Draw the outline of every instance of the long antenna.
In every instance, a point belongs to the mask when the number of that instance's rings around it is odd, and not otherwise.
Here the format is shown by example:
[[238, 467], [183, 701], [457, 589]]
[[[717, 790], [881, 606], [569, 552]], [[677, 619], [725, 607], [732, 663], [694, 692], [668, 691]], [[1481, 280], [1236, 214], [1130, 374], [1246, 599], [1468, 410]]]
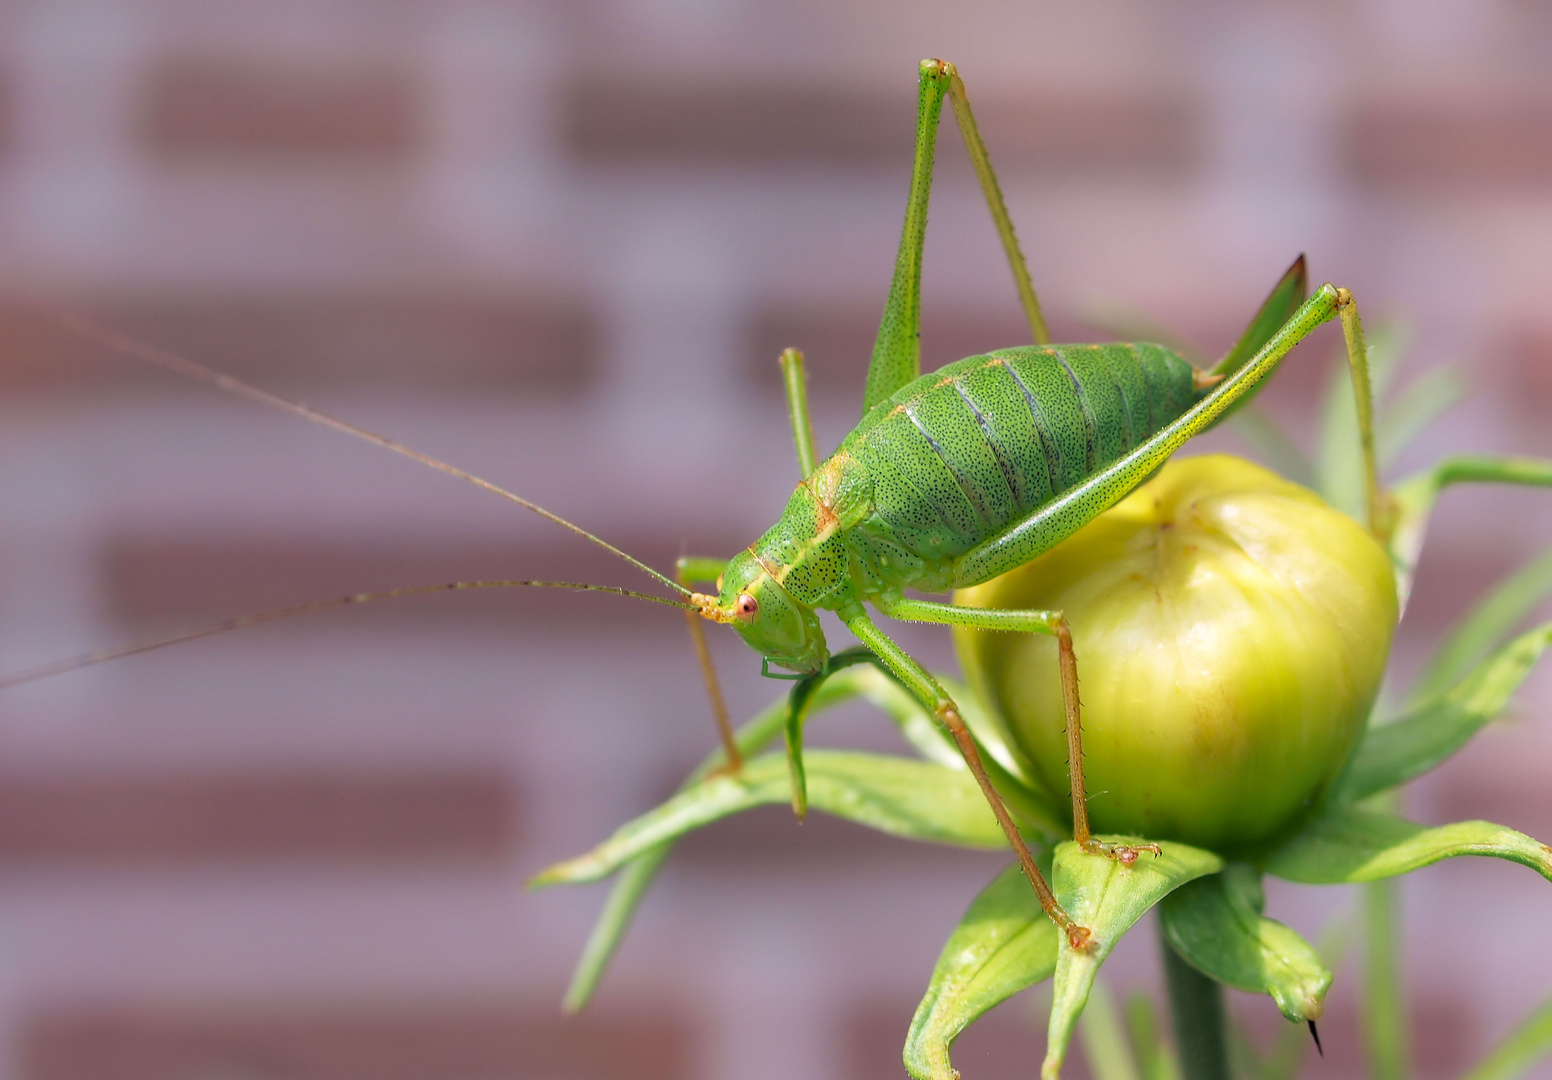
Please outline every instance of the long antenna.
[[50, 303], [38, 301], [37, 306], [66, 330], [109, 349], [207, 383], [234, 394], [364, 440], [493, 493], [549, 520], [598, 545], [682, 595], [692, 595], [689, 590], [646, 564], [584, 529], [535, 503], [455, 466], [424, 454], [394, 440], [301, 404], [284, 399], [192, 360], [147, 344]]
[[464, 590], [522, 587], [556, 588], [604, 592], [694, 611], [694, 605], [614, 586], [558, 581], [524, 580], [483, 580], [434, 584], [355, 594], [231, 618], [164, 637], [98, 651], [37, 666], [0, 679], [0, 691], [25, 683], [225, 632], [259, 625], [291, 617], [309, 614], [333, 608], [430, 593]]

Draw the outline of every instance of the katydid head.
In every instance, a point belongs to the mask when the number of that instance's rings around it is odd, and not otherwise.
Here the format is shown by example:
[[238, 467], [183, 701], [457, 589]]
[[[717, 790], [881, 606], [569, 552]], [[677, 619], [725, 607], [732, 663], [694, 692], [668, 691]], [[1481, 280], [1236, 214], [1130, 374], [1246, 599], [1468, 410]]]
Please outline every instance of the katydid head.
[[752, 552], [746, 549], [729, 562], [722, 576], [720, 595], [714, 600], [708, 596], [701, 613], [708, 618], [734, 626], [747, 644], [773, 664], [795, 671], [809, 673], [821, 670], [830, 656], [822, 629], [814, 610], [796, 601]]

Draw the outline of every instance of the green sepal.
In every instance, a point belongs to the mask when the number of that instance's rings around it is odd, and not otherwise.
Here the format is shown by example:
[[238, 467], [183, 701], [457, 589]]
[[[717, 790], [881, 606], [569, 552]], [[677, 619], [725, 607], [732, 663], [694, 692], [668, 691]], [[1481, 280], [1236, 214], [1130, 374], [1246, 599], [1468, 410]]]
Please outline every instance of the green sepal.
[[[817, 749], [806, 754], [810, 802], [815, 808], [896, 836], [976, 848], [1001, 849], [1007, 842], [974, 779], [966, 772], [904, 758]], [[600, 880], [646, 850], [729, 815], [761, 805], [789, 802], [791, 785], [785, 756], [772, 754], [749, 760], [737, 775], [724, 774], [708, 778], [618, 829], [613, 836], [586, 854], [552, 866], [530, 880], [529, 887]]]
[[1298, 1023], [1321, 1018], [1325, 994], [1334, 978], [1313, 947], [1292, 929], [1263, 915], [1264, 896], [1256, 870], [1244, 864], [1232, 864], [1221, 873], [1190, 882], [1168, 895], [1160, 905], [1162, 930], [1172, 946], [1186, 962], [1215, 980], [1244, 991], [1270, 995], [1285, 1018]]
[[[955, 1080], [959, 1075], [950, 1064], [950, 1049], [957, 1036], [977, 1018], [1018, 991], [1050, 977], [1056, 966], [1058, 930], [1045, 914], [1017, 863], [1005, 869], [976, 897], [943, 948], [925, 994], [913, 1017], [903, 1052], [904, 1065], [915, 1080]], [[1049, 857], [1042, 859], [1042, 872], [1049, 872]]]
[[[1065, 934], [1059, 936], [1053, 1003], [1048, 1028], [1047, 1054], [1041, 1068], [1042, 1080], [1056, 1080], [1074, 1030], [1098, 970], [1122, 935], [1152, 906], [1180, 885], [1224, 868], [1221, 856], [1176, 842], [1161, 842], [1162, 855], [1156, 857], [1145, 852], [1129, 868], [1106, 856], [1085, 853], [1069, 840], [1056, 847], [1053, 863], [1053, 889], [1059, 901], [1075, 922], [1093, 932], [1086, 949], [1075, 952]], [[1136, 837], [1108, 836], [1101, 839], [1112, 843], [1136, 845], [1146, 842]]]
[[1304, 884], [1334, 884], [1373, 881], [1409, 872], [1446, 858], [1464, 855], [1490, 856], [1522, 863], [1552, 881], [1552, 848], [1512, 829], [1483, 821], [1467, 821], [1431, 828], [1390, 815], [1347, 806], [1330, 807], [1270, 855], [1263, 869], [1281, 878]]
[[1437, 766], [1461, 748], [1480, 728], [1499, 716], [1552, 640], [1552, 623], [1547, 623], [1517, 638], [1485, 660], [1451, 690], [1418, 707], [1396, 721], [1367, 730], [1334, 795], [1339, 800], [1356, 801], [1411, 780]]

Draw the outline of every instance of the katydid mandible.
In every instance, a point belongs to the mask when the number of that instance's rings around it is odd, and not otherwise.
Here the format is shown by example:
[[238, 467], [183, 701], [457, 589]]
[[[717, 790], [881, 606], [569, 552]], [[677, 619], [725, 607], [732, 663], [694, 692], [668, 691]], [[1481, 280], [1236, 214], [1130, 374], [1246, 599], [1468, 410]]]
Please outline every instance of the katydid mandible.
[[[226, 630], [329, 607], [439, 590], [528, 586], [595, 589], [681, 607], [687, 614], [731, 770], [739, 767], [738, 752], [701, 632], [701, 620], [731, 625], [762, 658], [762, 670], [785, 668], [798, 680], [788, 738], [797, 730], [802, 703], [822, 679], [858, 654], [831, 655], [815, 611], [832, 609], [870, 652], [947, 730], [983, 792], [1044, 910], [1080, 950], [1092, 936], [1063, 910], [1038, 869], [955, 703], [936, 678], [881, 631], [865, 607], [900, 620], [1050, 634], [1059, 640], [1075, 839], [1084, 849], [1130, 864], [1147, 848], [1102, 843], [1090, 833], [1083, 782], [1078, 667], [1068, 623], [1060, 611], [969, 609], [905, 596], [905, 589], [931, 593], [978, 584], [1040, 555], [1120, 500], [1185, 443], [1241, 403], [1296, 344], [1321, 324], [1340, 316], [1357, 400], [1372, 530], [1384, 530], [1374, 458], [1366, 351], [1356, 305], [1348, 291], [1326, 284], [1308, 298], [1303, 256], [1284, 275], [1235, 347], [1213, 368], [1203, 372], [1173, 350], [1156, 344], [1053, 345], [960, 77], [952, 64], [931, 58], [921, 62], [915, 155], [905, 222], [892, 282], [869, 368], [861, 421], [830, 457], [817, 462], [809, 422], [801, 354], [789, 348], [781, 359], [801, 478], [778, 523], [731, 560], [681, 559], [673, 580], [537, 504], [391, 440], [67, 315], [66, 327], [116, 349], [369, 441], [494, 492], [595, 542], [680, 594], [675, 600], [611, 586], [526, 580], [462, 582], [361, 594], [245, 617], [160, 640], [97, 653], [0, 679], [0, 687]], [[945, 96], [951, 105], [1007, 256], [1035, 344], [975, 356], [919, 375], [920, 274], [937, 130]], [[692, 592], [690, 584], [717, 581], [717, 595]]]

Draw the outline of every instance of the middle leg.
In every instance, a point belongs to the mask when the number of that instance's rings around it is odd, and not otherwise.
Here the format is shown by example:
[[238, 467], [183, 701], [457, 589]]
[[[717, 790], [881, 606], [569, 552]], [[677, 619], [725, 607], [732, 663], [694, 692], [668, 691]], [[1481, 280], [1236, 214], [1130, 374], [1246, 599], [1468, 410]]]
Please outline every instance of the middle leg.
[[1092, 931], [1074, 921], [1060, 904], [1039, 869], [1004, 800], [991, 781], [977, 745], [953, 700], [930, 673], [879, 629], [859, 604], [837, 612], [850, 631], [881, 660], [948, 731], [965, 762], [981, 789], [1046, 914], [1066, 935], [1071, 946], [1078, 951], [1086, 949], [1092, 940]]
[[1081, 848], [1092, 853], [1106, 855], [1127, 866], [1135, 862], [1140, 852], [1149, 851], [1157, 856], [1162, 852], [1157, 844], [1119, 845], [1098, 840], [1092, 834], [1086, 804], [1087, 799], [1083, 763], [1081, 712], [1077, 666], [1070, 628], [1062, 611], [969, 608], [933, 602], [901, 598], [880, 606], [880, 610], [892, 618], [945, 625], [956, 625], [988, 630], [1044, 633], [1057, 638], [1071, 793], [1074, 839]]

